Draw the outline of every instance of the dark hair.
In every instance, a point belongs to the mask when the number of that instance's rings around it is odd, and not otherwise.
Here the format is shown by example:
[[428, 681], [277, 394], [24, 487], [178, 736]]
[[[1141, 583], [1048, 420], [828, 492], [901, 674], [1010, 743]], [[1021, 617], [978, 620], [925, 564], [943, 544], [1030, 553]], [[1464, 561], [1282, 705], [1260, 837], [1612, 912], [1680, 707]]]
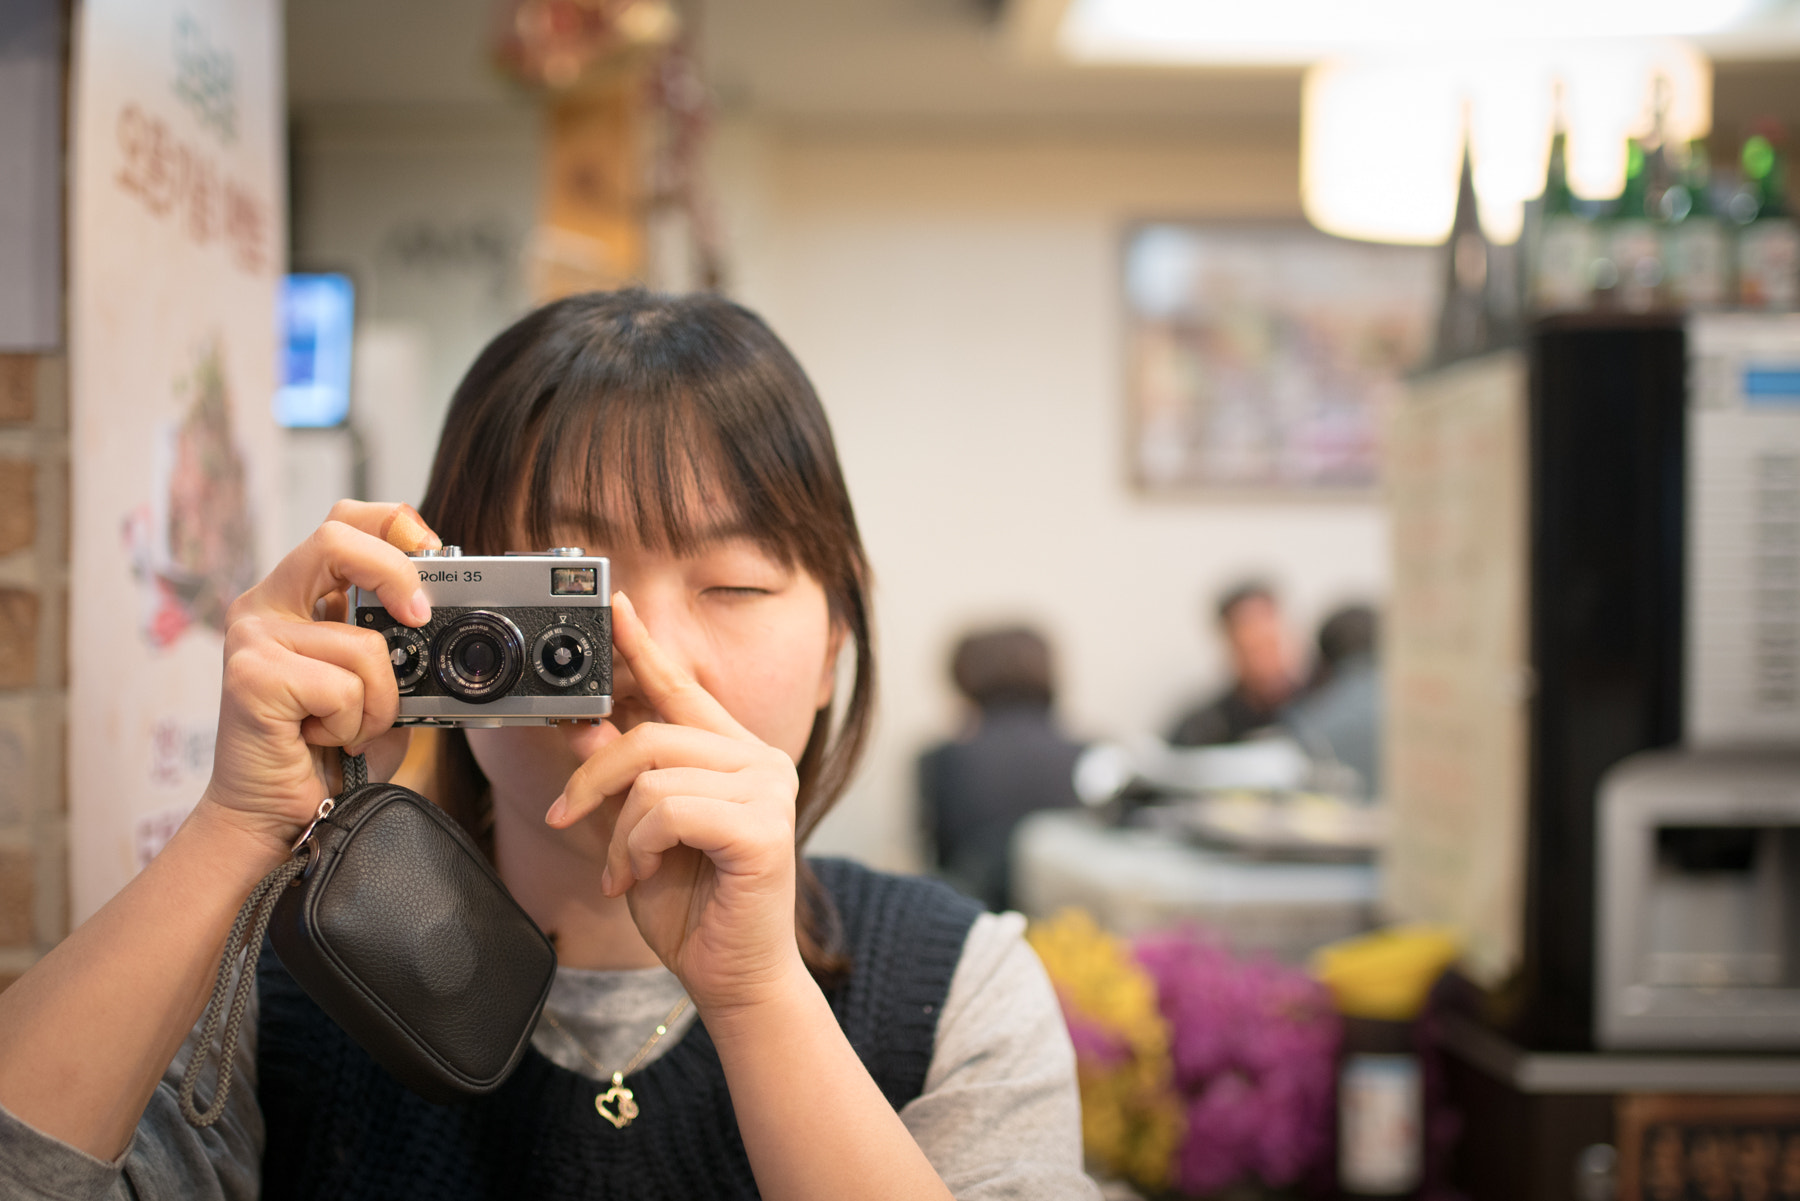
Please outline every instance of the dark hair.
[[[625, 536], [648, 547], [683, 554], [706, 539], [724, 509], [732, 527], [813, 576], [826, 592], [831, 618], [851, 637], [856, 663], [852, 690], [834, 731], [831, 705], [818, 713], [798, 767], [796, 842], [802, 844], [842, 791], [869, 737], [875, 674], [867, 597], [868, 567], [826, 415], [803, 369], [765, 323], [743, 307], [709, 294], [670, 297], [634, 290], [572, 296], [533, 311], [494, 339], [471, 366], [451, 402], [420, 513], [444, 541], [476, 554], [503, 554], [521, 534], [534, 547], [578, 530], [603, 547]], [[493, 856], [490, 788], [460, 730], [441, 738], [435, 785], [439, 803]], [[847, 964], [835, 951], [835, 914], [803, 857], [798, 863], [797, 926], [802, 953], [817, 976], [839, 975]]]
[[1335, 667], [1353, 656], [1371, 655], [1375, 652], [1378, 639], [1379, 618], [1374, 608], [1363, 604], [1350, 604], [1337, 609], [1322, 622], [1316, 635], [1320, 662], [1327, 667]]
[[983, 708], [1007, 704], [1034, 704], [1048, 707], [1055, 699], [1050, 645], [1040, 633], [1028, 627], [1018, 626], [974, 632], [961, 637], [952, 656], [951, 675], [956, 687], [968, 698]]
[[1239, 605], [1251, 600], [1259, 599], [1274, 603], [1276, 596], [1273, 586], [1262, 580], [1248, 580], [1237, 583], [1221, 594], [1215, 604], [1215, 615], [1221, 625], [1230, 624], [1234, 611]]

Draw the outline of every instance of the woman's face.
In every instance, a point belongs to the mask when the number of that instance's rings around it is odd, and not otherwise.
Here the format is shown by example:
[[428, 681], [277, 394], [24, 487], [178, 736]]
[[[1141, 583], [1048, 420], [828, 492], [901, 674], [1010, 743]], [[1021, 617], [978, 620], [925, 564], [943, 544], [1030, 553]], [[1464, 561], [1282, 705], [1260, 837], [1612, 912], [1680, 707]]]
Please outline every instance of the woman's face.
[[[785, 565], [752, 540], [725, 527], [684, 556], [636, 545], [586, 546], [588, 553], [610, 557], [613, 589], [627, 593], [655, 641], [750, 732], [798, 760], [806, 747], [817, 711], [830, 702], [842, 633], [831, 619], [824, 587], [802, 568]], [[614, 655], [614, 713], [601, 726], [517, 727], [467, 731], [471, 750], [493, 786], [497, 821], [524, 816], [537, 823], [577, 767], [601, 745], [642, 722], [662, 720], [643, 700], [627, 662]]]

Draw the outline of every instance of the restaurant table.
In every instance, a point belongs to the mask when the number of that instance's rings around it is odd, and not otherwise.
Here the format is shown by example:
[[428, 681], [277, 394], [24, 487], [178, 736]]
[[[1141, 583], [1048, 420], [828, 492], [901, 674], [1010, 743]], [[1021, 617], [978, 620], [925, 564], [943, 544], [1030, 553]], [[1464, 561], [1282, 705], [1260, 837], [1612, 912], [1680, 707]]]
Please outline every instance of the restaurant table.
[[1193, 844], [1173, 834], [1154, 829], [1110, 826], [1086, 811], [1054, 810], [1032, 815], [1020, 823], [1012, 844], [1012, 891], [1017, 906], [1032, 920], [1048, 918], [1066, 907], [1084, 908], [1107, 930], [1127, 935], [1189, 923], [1201, 923], [1239, 952], [1268, 952], [1287, 962], [1300, 962], [1319, 945], [1368, 930], [1374, 923], [1379, 879], [1377, 866], [1368, 863], [1296, 862], [1262, 859]]

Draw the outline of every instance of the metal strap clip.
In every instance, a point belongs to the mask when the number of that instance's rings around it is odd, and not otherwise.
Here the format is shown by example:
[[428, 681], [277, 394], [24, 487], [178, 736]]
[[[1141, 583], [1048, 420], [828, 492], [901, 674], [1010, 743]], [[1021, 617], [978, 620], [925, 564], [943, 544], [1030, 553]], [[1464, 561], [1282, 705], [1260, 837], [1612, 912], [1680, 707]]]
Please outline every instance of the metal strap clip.
[[336, 803], [333, 798], [327, 797], [321, 801], [314, 817], [290, 849], [290, 854], [297, 853], [311, 839], [317, 824], [331, 813]]

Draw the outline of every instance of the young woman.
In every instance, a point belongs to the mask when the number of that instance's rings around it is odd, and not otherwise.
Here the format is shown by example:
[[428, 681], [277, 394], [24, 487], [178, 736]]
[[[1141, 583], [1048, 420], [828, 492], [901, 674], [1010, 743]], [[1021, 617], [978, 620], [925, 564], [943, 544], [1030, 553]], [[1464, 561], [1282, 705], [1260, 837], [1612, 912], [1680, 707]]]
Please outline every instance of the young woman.
[[[421, 513], [435, 535], [476, 555], [571, 544], [611, 557], [615, 587], [615, 712], [603, 725], [472, 730], [441, 735], [434, 797], [491, 853], [509, 889], [558, 946], [558, 974], [527, 1060], [498, 1093], [467, 1105], [431, 1106], [394, 1083], [320, 1013], [266, 952], [256, 974], [257, 1013], [235, 1055], [240, 1085], [220, 1123], [196, 1132], [181, 1120], [175, 1092], [232, 916], [335, 784], [336, 747], [366, 751], [375, 776], [394, 770], [404, 750], [394, 676], [380, 636], [341, 623], [344, 588], [356, 583], [414, 625], [430, 618], [410, 561], [383, 538], [397, 507], [348, 502], [231, 609], [215, 774], [191, 817], [147, 870], [0, 997], [0, 1193], [44, 1197], [707, 1197], [1094, 1197], [1081, 1168], [1073, 1059], [1052, 992], [1014, 917], [987, 916], [938, 886], [800, 858], [798, 848], [843, 787], [867, 733], [873, 681], [864, 557], [824, 413], [797, 362], [755, 316], [721, 299], [624, 293], [571, 297], [527, 316], [486, 348], [454, 397]], [[636, 1094], [638, 1117], [621, 1127], [595, 1106], [617, 1070]], [[833, 720], [841, 650], [856, 661], [849, 696]]]

